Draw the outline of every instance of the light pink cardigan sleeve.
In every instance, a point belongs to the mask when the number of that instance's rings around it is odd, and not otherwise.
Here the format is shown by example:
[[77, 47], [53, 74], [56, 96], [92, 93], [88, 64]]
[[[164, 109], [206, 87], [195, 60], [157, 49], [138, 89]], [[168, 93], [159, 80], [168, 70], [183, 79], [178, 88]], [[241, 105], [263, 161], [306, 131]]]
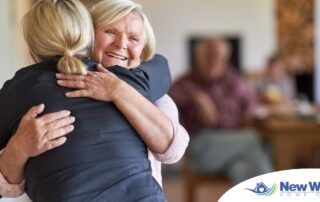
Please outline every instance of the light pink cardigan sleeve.
[[184, 154], [189, 142], [189, 136], [187, 132], [183, 126], [179, 123], [178, 112], [176, 105], [173, 101], [168, 95], [165, 95], [155, 102], [155, 105], [164, 113], [170, 118], [173, 126], [174, 130], [173, 138], [171, 143], [167, 149], [163, 154], [155, 153], [149, 151], [148, 156], [151, 163], [153, 177], [157, 180], [162, 187], [161, 165], [162, 163], [167, 164], [172, 164], [177, 162], [181, 159]]
[[[4, 197], [13, 198], [17, 197], [23, 194], [24, 192], [24, 180], [22, 183], [18, 184], [10, 184], [5, 178], [0, 171], [0, 195]], [[0, 152], [0, 156], [3, 151], [2, 149]]]

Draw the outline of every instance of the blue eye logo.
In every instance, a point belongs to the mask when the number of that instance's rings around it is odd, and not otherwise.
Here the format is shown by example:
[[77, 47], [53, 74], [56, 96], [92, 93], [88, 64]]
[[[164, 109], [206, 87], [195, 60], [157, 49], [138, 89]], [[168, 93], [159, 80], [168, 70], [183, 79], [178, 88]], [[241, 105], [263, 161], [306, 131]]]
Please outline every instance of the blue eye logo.
[[278, 189], [277, 184], [273, 184], [273, 186], [269, 188], [270, 187], [266, 186], [263, 182], [259, 182], [261, 183], [257, 183], [256, 187], [253, 189], [246, 188], [246, 190], [248, 190], [256, 194], [257, 195], [269, 196], [275, 193], [277, 190]]

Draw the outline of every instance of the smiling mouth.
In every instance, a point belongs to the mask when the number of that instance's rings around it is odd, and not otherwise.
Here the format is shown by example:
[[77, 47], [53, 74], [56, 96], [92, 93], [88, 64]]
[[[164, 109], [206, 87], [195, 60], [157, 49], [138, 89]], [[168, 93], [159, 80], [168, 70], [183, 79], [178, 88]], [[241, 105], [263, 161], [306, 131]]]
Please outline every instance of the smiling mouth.
[[122, 60], [127, 60], [128, 58], [124, 56], [119, 55], [114, 53], [106, 53], [108, 56], [114, 58]]

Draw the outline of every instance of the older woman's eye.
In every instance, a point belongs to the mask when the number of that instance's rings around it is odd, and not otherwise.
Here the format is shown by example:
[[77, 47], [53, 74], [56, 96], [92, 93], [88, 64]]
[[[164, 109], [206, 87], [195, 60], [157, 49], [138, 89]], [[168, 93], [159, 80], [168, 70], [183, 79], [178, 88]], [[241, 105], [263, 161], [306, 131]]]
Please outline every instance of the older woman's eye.
[[130, 37], [130, 39], [134, 41], [139, 42], [139, 38], [134, 36]]
[[112, 30], [104, 30], [104, 33], [109, 34], [115, 35], [116, 33], [116, 31]]

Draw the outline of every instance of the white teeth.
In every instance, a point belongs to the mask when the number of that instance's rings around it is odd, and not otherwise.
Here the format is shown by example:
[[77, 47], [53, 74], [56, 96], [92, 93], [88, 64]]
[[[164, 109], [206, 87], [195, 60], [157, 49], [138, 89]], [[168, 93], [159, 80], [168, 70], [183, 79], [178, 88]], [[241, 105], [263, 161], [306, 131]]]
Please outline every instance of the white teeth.
[[118, 59], [125, 60], [128, 58], [126, 57], [112, 53], [107, 53], [108, 56], [113, 57]]

